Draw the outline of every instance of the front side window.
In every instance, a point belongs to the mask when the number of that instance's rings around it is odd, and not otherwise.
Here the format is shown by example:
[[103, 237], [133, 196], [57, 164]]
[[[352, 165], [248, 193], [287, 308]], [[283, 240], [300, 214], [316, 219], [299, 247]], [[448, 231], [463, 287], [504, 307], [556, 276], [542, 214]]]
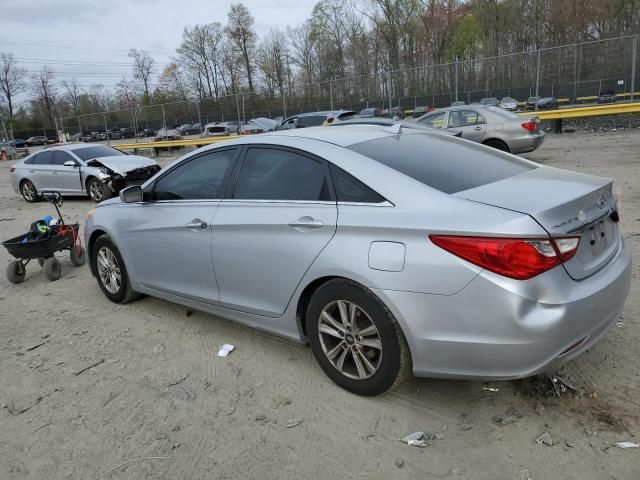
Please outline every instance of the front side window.
[[429, 126], [433, 128], [443, 128], [444, 120], [446, 116], [446, 112], [440, 112], [423, 118], [423, 119], [419, 120], [419, 123]]
[[152, 196], [153, 200], [213, 199], [222, 198], [227, 178], [233, 165], [238, 149], [227, 149], [220, 151], [213, 151], [188, 161], [178, 166], [162, 177], [156, 182]]
[[239, 174], [233, 198], [237, 199], [319, 201], [330, 200], [324, 166], [321, 162], [291, 151], [272, 148], [249, 148]]
[[58, 150], [54, 152], [53, 163], [56, 165], [63, 166], [66, 161], [72, 161], [75, 163], [74, 159], [71, 155], [66, 152]]
[[477, 112], [470, 110], [454, 110], [449, 113], [448, 124], [448, 128], [452, 128], [477, 125], [484, 122], [479, 121], [480, 117]]

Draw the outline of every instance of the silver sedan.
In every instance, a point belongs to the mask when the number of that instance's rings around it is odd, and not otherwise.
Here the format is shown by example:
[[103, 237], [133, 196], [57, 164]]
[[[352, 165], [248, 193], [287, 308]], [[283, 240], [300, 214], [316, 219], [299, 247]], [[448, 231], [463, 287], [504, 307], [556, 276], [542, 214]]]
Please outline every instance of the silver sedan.
[[516, 154], [529, 152], [535, 150], [543, 143], [545, 133], [540, 130], [538, 120], [536, 116], [523, 117], [498, 107], [479, 105], [452, 107], [440, 109], [417, 118], [418, 123], [436, 128], [451, 129], [462, 132], [462, 138], [487, 145], [500, 150]]
[[65, 195], [88, 195], [95, 203], [109, 198], [127, 186], [143, 183], [160, 170], [160, 166], [155, 161], [145, 157], [127, 154], [121, 151], [105, 145], [91, 145], [70, 143], [47, 147], [12, 165], [11, 170], [11, 180], [14, 190], [22, 195], [27, 202], [34, 202], [40, 200], [40, 192], [44, 190], [53, 190]]
[[336, 128], [310, 128], [246, 137], [202, 148], [183, 157], [141, 186], [129, 187], [88, 214], [85, 229], [91, 268], [103, 293], [113, 302], [125, 303], [145, 294], [182, 304], [310, 344], [313, 354], [326, 374], [339, 385], [357, 394], [375, 395], [394, 387], [410, 371], [419, 376], [504, 379], [528, 376], [574, 358], [603, 337], [619, 317], [629, 289], [631, 274], [630, 251], [619, 230], [617, 208], [610, 180], [551, 168], [453, 137], [413, 130], [395, 131], [385, 126], [356, 126]]

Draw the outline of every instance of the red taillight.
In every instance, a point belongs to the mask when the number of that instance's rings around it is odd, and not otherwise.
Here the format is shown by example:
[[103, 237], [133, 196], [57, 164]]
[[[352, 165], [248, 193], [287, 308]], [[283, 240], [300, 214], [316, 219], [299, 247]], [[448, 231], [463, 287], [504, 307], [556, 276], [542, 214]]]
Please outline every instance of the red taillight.
[[529, 121], [521, 124], [524, 129], [532, 133], [537, 131], [538, 130], [538, 126], [537, 122], [533, 121]]
[[538, 275], [565, 262], [575, 255], [579, 242], [579, 237], [572, 237], [557, 239], [522, 239], [504, 238], [430, 235], [430, 239], [434, 244], [455, 255], [492, 272], [519, 280], [525, 280]]

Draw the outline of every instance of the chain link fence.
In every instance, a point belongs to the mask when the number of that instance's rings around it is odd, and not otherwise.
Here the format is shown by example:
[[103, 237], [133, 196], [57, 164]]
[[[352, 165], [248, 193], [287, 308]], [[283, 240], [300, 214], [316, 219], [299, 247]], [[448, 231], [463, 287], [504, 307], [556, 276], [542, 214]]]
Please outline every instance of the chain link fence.
[[85, 114], [57, 119], [53, 128], [14, 132], [14, 139], [43, 134], [55, 138], [57, 132], [63, 131], [69, 140], [109, 140], [122, 137], [142, 141], [162, 128], [173, 129], [184, 124], [199, 124], [201, 129], [209, 122], [233, 121], [242, 124], [250, 119], [260, 117], [277, 118], [304, 112], [339, 109], [359, 110], [373, 107], [383, 109], [398, 106], [409, 112], [448, 106], [455, 101], [476, 102], [485, 97], [512, 97], [523, 103], [531, 96], [556, 97], [561, 105], [594, 103], [601, 91], [614, 91], [619, 101], [640, 100], [640, 63], [638, 59], [639, 35], [470, 60], [459, 59], [445, 64], [420, 66], [416, 68], [336, 79], [309, 84], [290, 84], [284, 95], [271, 97], [259, 94], [243, 93], [220, 97]]

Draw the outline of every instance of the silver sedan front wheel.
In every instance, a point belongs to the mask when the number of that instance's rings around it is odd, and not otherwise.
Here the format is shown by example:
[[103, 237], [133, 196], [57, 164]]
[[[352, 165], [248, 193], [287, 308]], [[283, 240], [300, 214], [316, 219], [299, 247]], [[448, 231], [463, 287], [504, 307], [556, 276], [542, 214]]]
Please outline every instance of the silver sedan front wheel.
[[355, 303], [345, 300], [338, 300], [330, 303], [321, 311], [318, 327], [320, 344], [325, 355], [332, 365], [341, 373], [349, 378], [360, 380], [369, 378], [377, 372], [382, 362], [382, 341], [377, 328], [365, 310]]
[[91, 179], [88, 185], [88, 192], [91, 199], [97, 203], [101, 202], [104, 198], [104, 185], [100, 181], [96, 179]]
[[108, 292], [114, 295], [119, 293], [122, 283], [122, 277], [120, 267], [117, 259], [113, 252], [108, 247], [101, 247], [98, 252], [96, 264], [99, 278], [101, 283]]

